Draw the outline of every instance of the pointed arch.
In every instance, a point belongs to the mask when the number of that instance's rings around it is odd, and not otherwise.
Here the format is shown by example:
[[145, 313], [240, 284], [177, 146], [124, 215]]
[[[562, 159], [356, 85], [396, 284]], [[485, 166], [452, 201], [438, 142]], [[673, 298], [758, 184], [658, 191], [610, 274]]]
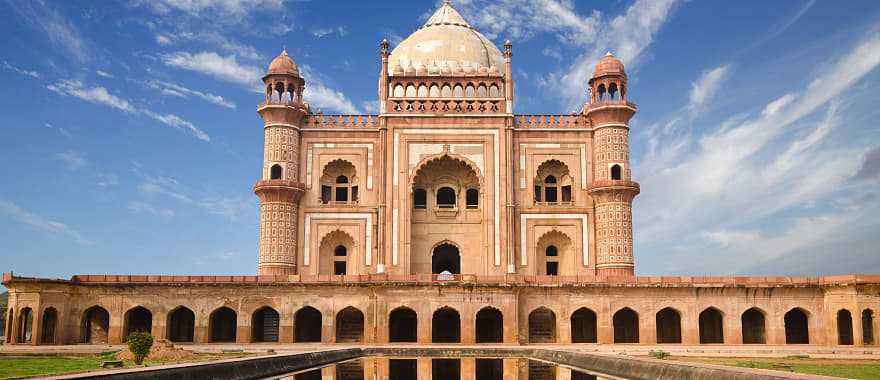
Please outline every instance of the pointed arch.
[[529, 313], [528, 320], [528, 331], [529, 343], [556, 343], [557, 337], [556, 318], [556, 314], [550, 309], [542, 306], [535, 309]]
[[483, 188], [484, 182], [484, 178], [480, 169], [473, 161], [466, 157], [446, 150], [442, 152], [424, 157], [413, 168], [410, 173], [409, 185], [412, 189], [415, 184], [417, 178], [422, 175], [423, 171], [428, 165], [439, 161], [446, 158], [462, 163], [472, 171], [476, 178], [480, 188]]
[[108, 311], [99, 305], [94, 305], [84, 311], [81, 326], [81, 342], [93, 344], [104, 343], [108, 343], [109, 333], [109, 322], [110, 316]]
[[639, 320], [638, 313], [628, 307], [624, 307], [616, 312], [613, 317], [614, 343], [639, 343]]
[[225, 306], [221, 306], [213, 311], [209, 317], [209, 343], [222, 342], [227, 343], [236, 341], [237, 331], [237, 313], [232, 309]]
[[569, 204], [572, 200], [572, 194], [573, 178], [567, 165], [558, 159], [550, 159], [542, 162], [536, 170], [534, 180], [534, 201], [543, 205], [548, 205]]
[[58, 313], [56, 308], [51, 306], [44, 309], [42, 317], [40, 329], [41, 329], [41, 336], [40, 343], [45, 344], [55, 344], [56, 342], [55, 336], [57, 329]]
[[279, 342], [279, 333], [280, 315], [275, 309], [269, 306], [264, 306], [252, 312], [251, 325], [252, 330], [251, 339], [252, 342]]
[[167, 320], [166, 337], [171, 342], [194, 342], [195, 315], [194, 312], [185, 306], [179, 306], [169, 312]]
[[656, 313], [656, 329], [657, 343], [681, 343], [681, 315], [679, 311], [671, 307], [666, 307]]
[[347, 342], [362, 342], [364, 335], [364, 314], [358, 309], [352, 306], [348, 306], [337, 313], [336, 318], [336, 343]]
[[356, 273], [357, 265], [357, 247], [356, 240], [346, 232], [340, 229], [335, 229], [322, 236], [319, 243], [318, 274], [323, 274], [344, 275]]
[[534, 262], [536, 275], [561, 275], [572, 274], [565, 269], [570, 269], [570, 265], [573, 259], [572, 255], [573, 249], [573, 239], [561, 230], [552, 229], [542, 234], [536, 241]]
[[417, 342], [418, 321], [416, 312], [412, 309], [405, 306], [400, 306], [389, 312], [389, 342]]
[[784, 317], [786, 344], [809, 344], [809, 316], [806, 310], [796, 307], [786, 313]]
[[445, 306], [435, 310], [432, 316], [432, 324], [431, 328], [432, 334], [432, 343], [460, 343], [461, 339], [461, 321], [459, 312], [455, 309], [449, 306]]
[[137, 331], [151, 333], [152, 331], [152, 321], [153, 315], [150, 310], [142, 306], [137, 306], [128, 310], [124, 315], [124, 339], [127, 339], [128, 335]]
[[336, 159], [329, 162], [323, 167], [320, 181], [321, 185], [321, 201], [325, 204], [349, 204], [358, 202], [359, 192], [359, 178], [356, 166], [350, 161], [343, 159]]
[[311, 342], [322, 342], [322, 315], [320, 311], [310, 306], [304, 306], [297, 311], [294, 316], [294, 343]]
[[573, 312], [570, 318], [571, 332], [571, 339], [572, 343], [597, 343], [597, 314], [592, 310], [586, 307], [582, 307]]
[[714, 307], [708, 307], [701, 312], [699, 316], [699, 326], [700, 344], [720, 344], [724, 343], [723, 323], [723, 313], [718, 309]]
[[503, 343], [503, 313], [495, 307], [487, 306], [479, 310], [476, 315], [475, 320], [476, 343]]
[[440, 274], [444, 272], [448, 272], [451, 274], [461, 274], [461, 262], [462, 252], [458, 244], [448, 240], [442, 240], [434, 245], [431, 249], [431, 262], [432, 274]]
[[852, 313], [846, 309], [839, 309], [836, 317], [837, 321], [838, 343], [840, 345], [853, 345], [853, 324]]
[[759, 308], [753, 307], [745, 311], [741, 316], [741, 328], [743, 336], [743, 344], [766, 344], [766, 321], [765, 312]]

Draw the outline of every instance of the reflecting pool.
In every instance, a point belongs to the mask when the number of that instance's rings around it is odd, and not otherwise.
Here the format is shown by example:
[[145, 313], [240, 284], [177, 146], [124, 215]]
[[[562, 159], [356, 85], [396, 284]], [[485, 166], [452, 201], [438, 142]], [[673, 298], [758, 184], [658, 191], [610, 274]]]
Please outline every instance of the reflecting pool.
[[500, 380], [586, 380], [611, 378], [594, 373], [590, 373], [538, 360], [525, 358], [459, 357], [366, 357], [333, 364], [322, 367], [270, 378], [288, 380]]

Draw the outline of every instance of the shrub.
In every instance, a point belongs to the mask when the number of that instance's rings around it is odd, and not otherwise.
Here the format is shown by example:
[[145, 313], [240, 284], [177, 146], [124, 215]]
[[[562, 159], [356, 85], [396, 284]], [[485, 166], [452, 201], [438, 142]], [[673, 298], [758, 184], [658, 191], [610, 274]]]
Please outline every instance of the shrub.
[[132, 333], [128, 337], [128, 346], [134, 357], [135, 363], [139, 365], [142, 364], [144, 359], [149, 355], [150, 349], [153, 343], [153, 338], [150, 333], [137, 331]]
[[653, 351], [653, 350], [649, 352], [649, 356], [653, 357], [653, 358], [662, 360], [667, 358], [667, 357], [671, 355], [667, 352], [658, 350], [659, 351]]

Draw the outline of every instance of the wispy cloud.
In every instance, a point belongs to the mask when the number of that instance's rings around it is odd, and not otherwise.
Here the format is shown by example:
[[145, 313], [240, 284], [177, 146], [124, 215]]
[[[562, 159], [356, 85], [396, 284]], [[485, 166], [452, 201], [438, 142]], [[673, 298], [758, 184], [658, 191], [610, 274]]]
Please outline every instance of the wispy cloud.
[[130, 202], [126, 208], [131, 211], [135, 213], [144, 213], [149, 214], [153, 216], [158, 217], [165, 219], [169, 219], [173, 217], [175, 213], [172, 209], [157, 207], [144, 202]]
[[5, 60], [0, 60], [2, 63], [4, 68], [11, 70], [19, 74], [36, 78], [40, 78], [40, 74], [35, 71], [22, 69], [15, 66], [11, 64]]
[[73, 23], [66, 18], [59, 10], [51, 7], [51, 3], [40, 1], [17, 1], [7, 0], [8, 6], [14, 10], [20, 19], [24, 20], [34, 28], [42, 31], [54, 46], [64, 51], [70, 56], [82, 63], [90, 61], [92, 57], [92, 48]]
[[96, 70], [96, 74], [102, 77], [107, 78], [115, 78], [113, 77], [115, 76], [110, 73], [100, 70]]
[[88, 165], [88, 161], [79, 153], [71, 150], [66, 152], [60, 153], [56, 155], [56, 158], [66, 163], [70, 169], [80, 169], [85, 167]]
[[68, 225], [64, 223], [44, 217], [26, 210], [11, 202], [0, 199], [0, 213], [6, 214], [20, 223], [27, 225], [47, 233], [60, 236], [66, 236], [72, 239], [79, 244], [89, 245], [94, 243], [87, 239], [80, 233]]
[[232, 219], [236, 219], [243, 213], [253, 208], [253, 200], [247, 199], [240, 197], [230, 197], [218, 196], [214, 194], [193, 194], [193, 191], [173, 178], [161, 176], [145, 176], [144, 181], [138, 185], [138, 191], [143, 194], [152, 196], [159, 195], [170, 198], [180, 203], [201, 208], [210, 213], [226, 217]]
[[285, 0], [222, 0], [218, 1], [208, 0], [152, 0], [142, 2], [151, 7], [158, 12], [164, 14], [168, 14], [177, 11], [181, 11], [193, 16], [221, 16], [226, 20], [232, 22], [240, 19], [255, 11], [271, 11], [281, 9]]
[[714, 96], [720, 88], [730, 69], [730, 65], [728, 64], [710, 70], [704, 71], [700, 78], [691, 84], [691, 90], [689, 96], [689, 103], [687, 107], [691, 114], [695, 114], [701, 112], [706, 102]]
[[347, 29], [343, 26], [337, 26], [339, 27], [318, 28], [311, 31], [312, 35], [317, 38], [323, 38], [334, 34], [338, 34], [341, 38], [347, 35]]
[[126, 113], [143, 115], [170, 126], [180, 129], [188, 131], [197, 138], [203, 141], [210, 142], [210, 137], [206, 133], [191, 123], [174, 114], [162, 114], [143, 108], [137, 108], [127, 100], [118, 97], [112, 94], [105, 88], [100, 86], [92, 87], [85, 86], [82, 82], [75, 80], [63, 80], [55, 84], [51, 84], [47, 86], [48, 89], [59, 94], [70, 95], [92, 103], [104, 105], [122, 111]]
[[[550, 73], [543, 80], [546, 89], [553, 89], [553, 95], [560, 96], [564, 106], [568, 109], [575, 108], [585, 100], [584, 82], [588, 79], [597, 60], [607, 51], [612, 51], [629, 67], [638, 61], [643, 52], [652, 42], [654, 36], [670, 15], [676, 0], [637, 0], [621, 14], [610, 18], [598, 11], [582, 14], [578, 13], [573, 2], [556, 0], [501, 0], [497, 1], [463, 0], [457, 5], [471, 22], [491, 38], [502, 37], [522, 41], [541, 33], [549, 33], [555, 36], [560, 44], [569, 48], [569, 54], [575, 53], [569, 66]], [[572, 53], [570, 46], [577, 49]]]
[[49, 123], [44, 123], [44, 126], [49, 129], [59, 131], [57, 132], [64, 136], [69, 138], [72, 137], [72, 133], [66, 129], [62, 127], [57, 127]]
[[[783, 222], [784, 232], [771, 236], [759, 229], [742, 227], [758, 224], [771, 216], [798, 211], [803, 214], [815, 203], [849, 196], [860, 191], [846, 184], [863, 163], [851, 157], [870, 156], [865, 147], [833, 145], [829, 138], [834, 130], [846, 124], [852, 113], [840, 111], [854, 100], [839, 96], [880, 64], [880, 34], [872, 33], [867, 35], [851, 49], [816, 72], [815, 79], [799, 92], [781, 94], [766, 104], [759, 113], [749, 116], [734, 116], [718, 128], [697, 136], [689, 134], [661, 136], [662, 146], [640, 157], [634, 166], [644, 189], [663, 189], [662, 192], [645, 192], [638, 198], [639, 212], [636, 217], [637, 242], [642, 249], [673, 246], [668, 237], [693, 236], [692, 226], [710, 226], [700, 235], [702, 240], [688, 240], [694, 252], [714, 251], [713, 260], [705, 265], [735, 272], [768, 259], [795, 253], [820, 241], [821, 237], [833, 232], [843, 233], [851, 221], [863, 217], [858, 210], [830, 203], [829, 208]], [[812, 229], [813, 236], [794, 237]], [[683, 253], [688, 261], [695, 259]]]
[[190, 89], [180, 85], [162, 81], [153, 80], [146, 83], [151, 88], [159, 90], [164, 95], [186, 98], [190, 96], [194, 96], [213, 104], [232, 109], [236, 108], [235, 104], [221, 96]]
[[[239, 63], [234, 55], [222, 56], [214, 52], [201, 52], [193, 54], [186, 52], [177, 52], [163, 56], [163, 61], [166, 65], [196, 72], [211, 76], [219, 80], [244, 86], [246, 89], [261, 93], [263, 92], [261, 79], [264, 74], [264, 70], [256, 66]], [[309, 103], [318, 109], [324, 108], [344, 113], [359, 113], [359, 110], [350, 99], [341, 92], [326, 86], [318, 75], [307, 65], [301, 65], [302, 74], [307, 83], [304, 96]]]

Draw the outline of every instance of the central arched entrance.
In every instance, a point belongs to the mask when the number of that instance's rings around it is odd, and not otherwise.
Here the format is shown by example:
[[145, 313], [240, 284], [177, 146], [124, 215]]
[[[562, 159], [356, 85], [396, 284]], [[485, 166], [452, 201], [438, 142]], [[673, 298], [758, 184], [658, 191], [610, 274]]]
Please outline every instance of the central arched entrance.
[[306, 306], [296, 312], [294, 316], [294, 342], [298, 343], [305, 342], [321, 342], [322, 322], [322, 314], [316, 309], [310, 306]]
[[461, 274], [461, 259], [458, 247], [449, 243], [443, 243], [438, 245], [433, 249], [432, 256], [432, 273], [437, 274], [448, 272], [454, 274]]
[[491, 307], [485, 307], [476, 314], [475, 328], [476, 326], [476, 343], [503, 343], [503, 314], [498, 310]]
[[336, 317], [336, 342], [360, 342], [363, 340], [364, 330], [364, 316], [361, 311], [353, 307], [349, 306], [340, 311]]
[[389, 319], [389, 342], [417, 342], [417, 313], [411, 309], [405, 307], [401, 307], [391, 311]]

